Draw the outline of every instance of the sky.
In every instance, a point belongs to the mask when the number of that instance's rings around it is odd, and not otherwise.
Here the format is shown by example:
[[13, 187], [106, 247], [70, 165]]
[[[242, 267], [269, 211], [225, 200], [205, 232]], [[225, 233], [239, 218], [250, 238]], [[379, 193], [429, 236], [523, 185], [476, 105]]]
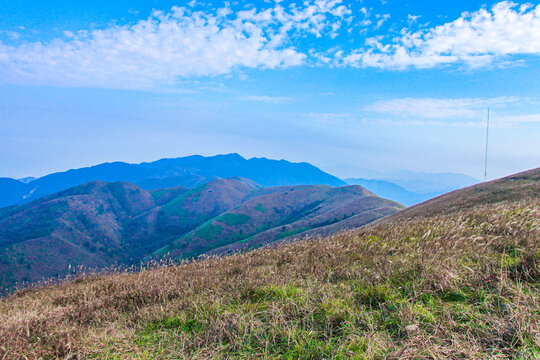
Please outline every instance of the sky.
[[76, 1], [0, 0], [0, 177], [42, 176], [48, 173], [113, 161], [139, 162], [194, 154], [209, 155], [237, 152], [244, 156], [306, 161], [340, 177], [376, 177], [402, 170], [425, 172], [456, 172], [482, 179], [484, 171], [487, 108], [490, 112], [488, 180], [540, 166], [540, 6], [539, 2], [477, 1], [338, 0], [209, 2], [156, 0]]

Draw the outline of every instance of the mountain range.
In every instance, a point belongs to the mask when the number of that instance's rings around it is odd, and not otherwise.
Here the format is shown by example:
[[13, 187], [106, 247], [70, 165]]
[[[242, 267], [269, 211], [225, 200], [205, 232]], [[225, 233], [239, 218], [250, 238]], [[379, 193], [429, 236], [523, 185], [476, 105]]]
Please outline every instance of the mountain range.
[[466, 187], [478, 183], [477, 179], [462, 174], [448, 173], [422, 173], [405, 171], [383, 174], [376, 178], [353, 178], [342, 180], [307, 163], [294, 163], [283, 160], [274, 160], [263, 158], [246, 159], [236, 153], [206, 157], [197, 155], [179, 158], [165, 159], [147, 163], [133, 164], [121, 162], [105, 163], [89, 167], [50, 174], [39, 178], [29, 177], [20, 179], [0, 178], [0, 207], [26, 203], [44, 196], [92, 181], [114, 182], [119, 181], [129, 182], [147, 190], [177, 187], [193, 188], [213, 180], [238, 176], [249, 179], [264, 187], [270, 187], [292, 185], [316, 185], [343, 186], [347, 184], [354, 184], [362, 186], [379, 196], [410, 206], [450, 191]]
[[0, 209], [0, 287], [7, 288], [19, 282], [33, 282], [52, 277], [65, 276], [79, 267], [96, 268], [135, 264], [149, 260], [193, 258], [203, 254], [222, 254], [256, 247], [291, 237], [320, 232], [325, 234], [366, 224], [404, 208], [400, 204], [380, 198], [360, 186], [332, 187], [328, 185], [304, 185], [264, 188], [250, 180], [237, 177], [210, 181], [192, 189], [178, 187], [154, 190], [146, 190], [132, 183], [95, 181], [76, 186], [41, 198], [28, 203]]
[[25, 203], [53, 193], [92, 181], [116, 182], [120, 181], [129, 182], [147, 190], [176, 187], [180, 186], [192, 188], [216, 179], [236, 176], [249, 179], [264, 187], [270, 187], [288, 185], [318, 185], [341, 186], [347, 185], [344, 181], [323, 171], [308, 163], [294, 163], [283, 160], [272, 160], [264, 158], [256, 158], [246, 159], [237, 154], [228, 154], [208, 157], [197, 155], [171, 159], [163, 159], [149, 163], [132, 164], [121, 162], [105, 163], [94, 166], [50, 174], [36, 179], [27, 178], [22, 181], [9, 178], [0, 178], [0, 207]]

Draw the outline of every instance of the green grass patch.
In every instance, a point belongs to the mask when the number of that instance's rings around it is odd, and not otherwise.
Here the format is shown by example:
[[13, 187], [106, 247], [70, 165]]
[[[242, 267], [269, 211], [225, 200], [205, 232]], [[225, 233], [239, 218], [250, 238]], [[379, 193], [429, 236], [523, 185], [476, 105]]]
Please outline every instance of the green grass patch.
[[184, 316], [171, 316], [160, 320], [149, 323], [145, 328], [142, 335], [150, 335], [158, 331], [174, 331], [188, 333], [201, 333], [204, 329], [204, 324], [197, 319], [193, 318], [187, 318]]
[[200, 193], [207, 187], [207, 183], [198, 187], [183, 193], [162, 207], [162, 211], [169, 215], [181, 216], [185, 215], [186, 211], [184, 207], [184, 202], [187, 198], [191, 197], [190, 201], [199, 201], [200, 197]]
[[391, 297], [390, 291], [388, 287], [384, 285], [373, 285], [370, 284], [366, 285], [362, 285], [358, 286], [353, 290], [355, 295], [355, 299], [358, 304], [364, 305], [373, 308], [377, 308], [386, 303]]
[[244, 244], [248, 242], [253, 239], [255, 235], [251, 235], [253, 236], [250, 236], [244, 239], [239, 241], [239, 243]]
[[260, 302], [282, 300], [287, 299], [298, 300], [302, 294], [302, 290], [297, 287], [290, 285], [286, 285], [280, 286], [272, 285], [270, 286], [261, 287], [255, 288], [249, 287], [243, 290], [240, 295], [240, 299], [243, 301], [256, 302]]
[[451, 289], [442, 293], [440, 296], [441, 299], [447, 302], [465, 302], [468, 300], [467, 295], [460, 291], [455, 289]]
[[243, 214], [226, 213], [217, 218], [216, 221], [218, 221], [224, 223], [228, 226], [236, 226], [246, 224], [251, 218], [250, 216]]
[[257, 204], [254, 208], [257, 212], [258, 211], [262, 213], [266, 213], [267, 211], [267, 210], [263, 204], [261, 203]]
[[207, 225], [200, 228], [200, 229], [195, 232], [195, 237], [196, 236], [203, 239], [210, 240], [211, 240], [216, 237], [221, 235], [223, 231], [222, 227], [218, 225]]

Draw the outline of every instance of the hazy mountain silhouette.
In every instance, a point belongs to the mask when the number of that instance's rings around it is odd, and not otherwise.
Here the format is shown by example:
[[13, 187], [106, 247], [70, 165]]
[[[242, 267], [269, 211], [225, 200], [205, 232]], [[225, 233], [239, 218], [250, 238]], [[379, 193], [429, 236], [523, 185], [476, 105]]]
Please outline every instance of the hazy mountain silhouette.
[[443, 194], [445, 192], [422, 193], [418, 193], [406, 190], [405, 188], [390, 182], [381, 180], [372, 180], [357, 178], [345, 179], [345, 181], [352, 185], [359, 185], [369, 190], [378, 196], [395, 201], [407, 206], [411, 206]]
[[0, 179], [0, 207], [24, 203], [65, 189], [92, 181], [101, 181], [112, 182], [123, 181], [133, 183], [144, 189], [148, 190], [180, 186], [192, 188], [216, 179], [237, 176], [250, 179], [264, 187], [269, 187], [287, 185], [319, 185], [342, 186], [347, 184], [343, 181], [307, 163], [293, 163], [283, 160], [272, 160], [264, 158], [253, 158], [248, 160], [237, 154], [230, 154], [207, 157], [197, 155], [172, 159], [164, 159], [149, 163], [131, 164], [121, 162], [105, 163], [94, 166], [50, 174], [34, 180], [26, 182], [6, 178]]

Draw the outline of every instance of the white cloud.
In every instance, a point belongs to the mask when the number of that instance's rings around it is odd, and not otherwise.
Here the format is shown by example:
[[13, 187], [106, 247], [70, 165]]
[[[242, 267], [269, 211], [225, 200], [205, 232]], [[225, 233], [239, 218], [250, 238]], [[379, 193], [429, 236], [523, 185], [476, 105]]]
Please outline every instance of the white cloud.
[[343, 20], [351, 11], [337, 0], [311, 0], [298, 7], [282, 7], [279, 3], [267, 9], [251, 9], [234, 13], [227, 7], [211, 11], [195, 11], [181, 7], [173, 7], [169, 13], [156, 11], [147, 19], [130, 26], [115, 26], [101, 30], [76, 32], [73, 38], [59, 39], [47, 43], [35, 42], [12, 46], [0, 43], [0, 82], [115, 88], [149, 88], [166, 85], [173, 85], [180, 78], [226, 74], [237, 68], [284, 68], [305, 63], [307, 56], [294, 47], [291, 39], [309, 35], [320, 37], [327, 33], [335, 33]]
[[367, 113], [373, 113], [384, 118], [375, 118], [368, 116], [362, 121], [386, 125], [427, 125], [461, 127], [485, 127], [487, 107], [491, 109], [490, 123], [492, 127], [505, 128], [525, 124], [540, 123], [540, 114], [536, 113], [529, 114], [511, 115], [511, 113], [521, 112], [530, 100], [513, 97], [498, 97], [487, 99], [470, 98], [450, 99], [412, 98], [403, 98], [380, 101], [374, 103], [363, 108]]
[[251, 101], [255, 101], [269, 103], [283, 103], [292, 101], [292, 99], [288, 97], [282, 97], [264, 96], [266, 95], [258, 96], [254, 95], [250, 95], [242, 98], [242, 100]]
[[[300, 5], [282, 6], [278, 0], [266, 8], [249, 7], [245, 10], [235, 12], [229, 5], [214, 10], [210, 6], [174, 7], [168, 12], [155, 11], [149, 18], [133, 25], [115, 26], [100, 30], [71, 32], [66, 30], [63, 38], [47, 42], [23, 42], [18, 45], [10, 45], [0, 42], [0, 83], [140, 89], [144, 88], [171, 87], [184, 78], [229, 74], [239, 69], [252, 68], [278, 69], [307, 64], [314, 66], [348, 66], [360, 68], [371, 67], [388, 69], [429, 68], [446, 64], [480, 67], [493, 64], [503, 66], [523, 60], [511, 55], [540, 55], [540, 5], [520, 5], [507, 1], [502, 1], [487, 9], [464, 13], [456, 20], [439, 26], [420, 30], [405, 29], [393, 38], [374, 32], [386, 21], [390, 21], [389, 14], [370, 14], [371, 9], [361, 8], [354, 17], [350, 9], [339, 0], [307, 0]], [[333, 41], [310, 39], [307, 49], [302, 41], [307, 37], [326, 38], [366, 36], [364, 48], [350, 50], [355, 39], [340, 39]], [[409, 26], [418, 27], [416, 16], [408, 15]], [[347, 31], [340, 32], [346, 23]]]
[[377, 14], [375, 17], [378, 19], [376, 24], [375, 29], [377, 29], [381, 28], [381, 26], [391, 18], [391, 15], [389, 14], [385, 14], [381, 15]]
[[477, 118], [483, 114], [488, 107], [498, 107], [517, 102], [520, 100], [514, 97], [497, 97], [499, 98], [483, 99], [470, 98], [452, 99], [414, 98], [402, 98], [389, 100], [379, 101], [365, 107], [364, 110], [366, 111], [403, 117], [413, 117], [423, 119], [434, 119], [465, 118], [470, 119]]
[[540, 114], [529, 114], [525, 115], [510, 115], [506, 116], [496, 117], [493, 119], [496, 125], [497, 124], [506, 125], [510, 125], [522, 123], [540, 123]]
[[411, 25], [417, 23], [419, 18], [422, 16], [420, 15], [414, 15], [408, 14], [407, 19], [407, 23]]
[[484, 66], [508, 55], [519, 55], [529, 54], [540, 55], [540, 4], [535, 7], [529, 4], [521, 5], [508, 1], [503, 1], [496, 4], [490, 9], [482, 9], [473, 13], [466, 12], [458, 19], [440, 26], [414, 32], [406, 30], [399, 36], [386, 43], [381, 40], [371, 44], [366, 48], [354, 50], [342, 59], [341, 64], [356, 67], [371, 67], [397, 69], [402, 69], [411, 66], [419, 68], [428, 68], [444, 64], [465, 64], [472, 67]]

